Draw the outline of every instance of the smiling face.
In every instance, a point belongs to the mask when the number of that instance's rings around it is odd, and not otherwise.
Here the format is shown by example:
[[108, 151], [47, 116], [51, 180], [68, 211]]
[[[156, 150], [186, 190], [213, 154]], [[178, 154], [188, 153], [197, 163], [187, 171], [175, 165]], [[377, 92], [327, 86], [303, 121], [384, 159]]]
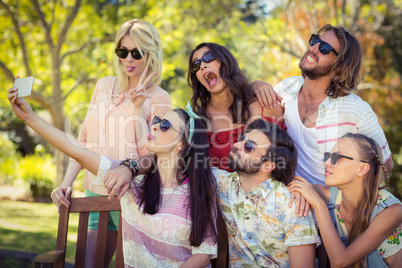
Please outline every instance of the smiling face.
[[[119, 58], [121, 62], [125, 68], [126, 73], [130, 79], [130, 77], [140, 77], [145, 67], [146, 63], [147, 55], [145, 55], [145, 60], [143, 56], [140, 60], [137, 60], [133, 58], [131, 53], [128, 53], [128, 56], [124, 59]], [[126, 49], [131, 50], [137, 47], [136, 43], [132, 40], [130, 36], [126, 35], [121, 39], [121, 44], [119, 48], [123, 48]]]
[[145, 146], [149, 151], [153, 152], [157, 155], [168, 153], [179, 153], [181, 149], [182, 143], [182, 135], [184, 127], [184, 123], [179, 115], [175, 111], [170, 111], [164, 115], [162, 119], [165, 119], [169, 121], [172, 127], [163, 132], [160, 127], [160, 123], [152, 125], [150, 133], [147, 136], [147, 142]]
[[361, 175], [362, 166], [369, 165], [358, 160], [362, 159], [359, 153], [359, 148], [357, 144], [352, 139], [348, 138], [342, 138], [336, 143], [330, 153], [338, 152], [337, 153], [353, 158], [354, 160], [349, 159], [341, 157], [340, 156], [336, 164], [332, 165], [331, 163], [331, 159], [328, 159], [324, 164], [326, 168], [325, 171], [325, 185], [330, 186], [341, 187], [345, 185], [352, 184], [355, 180], [355, 179]]
[[[201, 61], [200, 69], [196, 72], [196, 76], [198, 80], [211, 94], [215, 94], [220, 93], [226, 89], [225, 82], [221, 79], [219, 71], [221, 64], [219, 60], [216, 59], [208, 63]], [[211, 52], [208, 47], [204, 46], [197, 50], [194, 54], [192, 58], [192, 62], [200, 59], [207, 54]]]
[[[312, 80], [318, 79], [318, 78], [330, 75], [331, 70], [335, 60], [336, 56], [332, 51], [325, 55], [319, 52], [319, 48], [320, 44], [319, 42], [312, 46], [310, 45], [299, 63], [299, 67], [302, 71], [303, 75]], [[340, 51], [341, 45], [334, 32], [332, 31], [328, 31], [323, 33], [320, 37], [321, 40], [326, 42], [332, 46], [336, 51]]]

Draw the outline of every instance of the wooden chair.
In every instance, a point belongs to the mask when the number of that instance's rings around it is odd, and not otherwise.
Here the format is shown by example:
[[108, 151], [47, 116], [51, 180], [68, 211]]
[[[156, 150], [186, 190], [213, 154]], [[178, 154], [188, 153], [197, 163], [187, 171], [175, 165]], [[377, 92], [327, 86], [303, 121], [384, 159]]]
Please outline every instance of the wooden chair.
[[[120, 202], [116, 197], [111, 200], [108, 200], [107, 196], [98, 196], [100, 197], [70, 198], [70, 207], [61, 206], [60, 211], [56, 250], [39, 255], [34, 260], [34, 267], [64, 267], [65, 261], [69, 215], [71, 213], [80, 213], [77, 240], [75, 260], [75, 267], [84, 267], [87, 235], [88, 222], [89, 212], [99, 212], [99, 221], [96, 251], [95, 267], [104, 267], [104, 263], [106, 248], [106, 241], [109, 211], [121, 211]], [[116, 250], [115, 267], [123, 267], [124, 265], [122, 246], [122, 238], [121, 217], [120, 217], [118, 230], [118, 234]]]

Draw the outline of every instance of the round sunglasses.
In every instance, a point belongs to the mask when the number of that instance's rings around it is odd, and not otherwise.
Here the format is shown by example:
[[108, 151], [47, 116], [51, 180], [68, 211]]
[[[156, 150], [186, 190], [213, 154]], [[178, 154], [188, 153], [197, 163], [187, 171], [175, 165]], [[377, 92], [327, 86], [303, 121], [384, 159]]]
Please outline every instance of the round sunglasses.
[[246, 140], [246, 135], [242, 133], [239, 140], [241, 142], [245, 141], [244, 145], [244, 149], [243, 149], [245, 153], [251, 153], [249, 152], [254, 151], [259, 154], [263, 157], [264, 157], [264, 155], [255, 150], [255, 143], [249, 139]]
[[366, 163], [368, 163], [367, 161], [363, 160], [355, 159], [351, 157], [347, 156], [334, 152], [335, 153], [325, 152], [324, 155], [324, 162], [325, 162], [329, 159], [331, 159], [331, 165], [335, 165], [338, 162], [339, 158], [343, 158], [351, 160], [354, 160]]
[[165, 132], [169, 129], [172, 129], [178, 133], [181, 134], [181, 132], [175, 129], [170, 122], [166, 119], [161, 119], [160, 117], [156, 116], [155, 115], [152, 121], [152, 125], [159, 124], [159, 130], [160, 128], [161, 132]]
[[320, 43], [319, 48], [320, 53], [327, 55], [332, 50], [337, 57], [338, 53], [331, 45], [326, 42], [321, 40], [319, 36], [315, 34], [312, 34], [310, 39], [309, 42], [310, 46], [312, 46], [318, 43]]
[[200, 68], [201, 66], [201, 62], [208, 63], [209, 63], [215, 60], [215, 59], [212, 55], [210, 51], [209, 51], [201, 57], [202, 58], [196, 60], [192, 62], [191, 67], [191, 71], [192, 73], [196, 73]]
[[116, 48], [115, 51], [116, 55], [120, 58], [123, 59], [127, 58], [127, 57], [129, 53], [130, 52], [132, 56], [135, 60], [139, 60], [143, 57], [142, 56], [137, 48], [130, 50], [123, 48]]

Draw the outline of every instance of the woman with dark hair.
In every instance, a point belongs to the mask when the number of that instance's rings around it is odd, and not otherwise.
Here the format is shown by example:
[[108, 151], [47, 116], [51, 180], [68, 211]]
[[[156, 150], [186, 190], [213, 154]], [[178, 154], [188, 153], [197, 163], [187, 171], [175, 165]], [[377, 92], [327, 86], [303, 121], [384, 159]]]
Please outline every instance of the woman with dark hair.
[[[292, 181], [289, 192], [300, 192], [309, 203], [314, 207], [322, 239], [332, 267], [401, 267], [402, 259], [402, 244], [400, 240], [402, 232], [402, 207], [401, 202], [385, 189], [389, 182], [387, 170], [383, 163], [381, 149], [373, 139], [361, 134], [346, 133], [337, 143], [331, 151], [324, 154], [325, 165], [326, 169], [325, 176], [325, 186], [316, 184], [312, 185], [302, 178]], [[384, 174], [387, 179], [386, 186], [379, 186]]]
[[[176, 109], [165, 114], [163, 119], [157, 116], [153, 118], [151, 131], [147, 136], [146, 148], [155, 154], [153, 166], [148, 173], [143, 176], [136, 176], [130, 185], [129, 189], [121, 199], [122, 215], [124, 260], [126, 267], [210, 267], [210, 259], [216, 257], [217, 251], [216, 241], [217, 235], [215, 220], [217, 214], [216, 197], [216, 184], [214, 180], [207, 160], [209, 156], [204, 124], [192, 111], [187, 112], [181, 109]], [[28, 125], [51, 144], [71, 157], [75, 158], [81, 165], [102, 179], [105, 173], [120, 164], [127, 165], [135, 176], [138, 172], [136, 162], [129, 160], [121, 161], [113, 160], [82, 147], [77, 141], [49, 124], [33, 112], [26, 100], [18, 97], [17, 89], [12, 87], [9, 91], [8, 99], [15, 114]]]
[[189, 60], [188, 83], [193, 88], [192, 105], [195, 112], [207, 122], [208, 137], [210, 145], [211, 166], [212, 165], [228, 171], [231, 171], [227, 165], [227, 159], [230, 149], [237, 140], [247, 123], [262, 117], [269, 121], [277, 123], [283, 128], [286, 128], [282, 122], [283, 108], [279, 105], [273, 109], [266, 109], [259, 104], [256, 98], [250, 89], [249, 82], [239, 67], [236, 59], [228, 49], [223, 46], [213, 43], [201, 43], [190, 54]]

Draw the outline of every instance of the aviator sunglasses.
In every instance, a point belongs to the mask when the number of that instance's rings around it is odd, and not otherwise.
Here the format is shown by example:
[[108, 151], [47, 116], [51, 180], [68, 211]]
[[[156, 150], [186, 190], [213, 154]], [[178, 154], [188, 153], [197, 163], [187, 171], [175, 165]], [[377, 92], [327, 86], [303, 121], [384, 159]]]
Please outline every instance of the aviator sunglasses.
[[123, 59], [127, 58], [129, 52], [131, 52], [132, 57], [136, 60], [140, 60], [142, 57], [142, 56], [137, 48], [130, 50], [123, 48], [116, 48], [115, 51], [116, 55], [120, 58]]
[[165, 132], [169, 129], [172, 129], [178, 133], [181, 134], [181, 132], [175, 129], [170, 122], [166, 119], [161, 119], [160, 117], [156, 116], [155, 115], [152, 121], [152, 125], [159, 124], [159, 130], [160, 128], [161, 132]]
[[215, 59], [212, 55], [210, 51], [209, 51], [199, 59], [196, 60], [192, 62], [191, 67], [191, 71], [192, 73], [196, 73], [200, 68], [201, 66], [201, 62], [208, 63], [209, 63], [215, 60]]
[[255, 150], [255, 143], [249, 139], [246, 140], [246, 136], [245, 134], [241, 134], [239, 141], [241, 142], [245, 141], [244, 146], [244, 152], [247, 153], [251, 153], [249, 152], [254, 151], [259, 154], [263, 157], [264, 157], [264, 155]]
[[331, 165], [335, 165], [338, 162], [339, 158], [343, 158], [351, 160], [354, 160], [366, 163], [368, 163], [367, 161], [363, 160], [355, 159], [351, 157], [347, 156], [334, 152], [335, 153], [325, 152], [324, 155], [324, 162], [325, 162], [329, 159], [331, 159]]
[[319, 36], [315, 34], [312, 34], [310, 39], [309, 42], [310, 46], [314, 46], [315, 44], [320, 43], [319, 48], [320, 53], [324, 54], [322, 55], [327, 55], [332, 50], [337, 57], [338, 54], [332, 46], [326, 42], [321, 40]]

